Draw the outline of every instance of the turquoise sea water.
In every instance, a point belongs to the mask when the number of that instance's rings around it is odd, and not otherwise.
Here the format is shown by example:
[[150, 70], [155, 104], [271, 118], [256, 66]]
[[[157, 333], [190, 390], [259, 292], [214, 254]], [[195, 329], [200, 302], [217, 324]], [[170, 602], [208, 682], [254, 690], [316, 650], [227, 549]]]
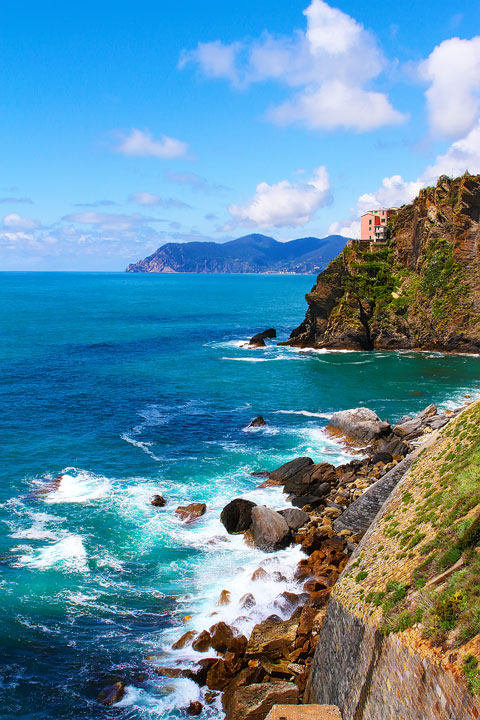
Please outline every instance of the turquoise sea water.
[[[170, 651], [171, 643], [187, 629], [207, 627], [223, 617], [248, 632], [255, 621], [272, 613], [283, 614], [276, 598], [285, 588], [296, 589], [292, 573], [299, 556], [298, 547], [268, 556], [244, 546], [241, 536], [227, 536], [219, 521], [220, 509], [239, 493], [276, 508], [286, 504], [278, 489], [256, 489], [259, 481], [250, 472], [271, 469], [300, 453], [337, 463], [348, 456], [323, 433], [331, 412], [364, 404], [391, 421], [406, 413], [418, 411], [431, 401], [452, 407], [480, 388], [480, 358], [422, 353], [348, 353], [300, 352], [287, 348], [247, 349], [241, 346], [255, 332], [275, 325], [282, 340], [302, 320], [305, 309], [304, 294], [314, 284], [311, 276], [247, 276], [2, 273], [0, 277], [0, 406], [1, 426], [0, 507], [0, 718], [182, 718], [189, 700], [200, 698], [199, 688], [188, 679], [163, 680], [154, 673], [155, 664], [171, 664], [194, 651]], [[121, 705], [106, 709], [95, 701], [100, 688], [122, 678], [129, 682]], [[209, 506], [206, 515], [194, 525], [185, 526], [174, 517], [176, 505], [202, 500]], [[261, 562], [284, 578], [253, 584], [249, 576]], [[238, 603], [245, 592], [252, 591], [259, 604], [247, 613]], [[260, 413], [269, 422], [265, 429], [246, 431], [247, 422]], [[158, 491], [169, 500], [165, 509], [151, 507], [150, 498]], [[215, 604], [222, 589], [232, 592], [231, 604], [220, 607]], [[63, 475], [57, 489], [44, 493], [48, 479]], [[220, 717], [216, 704], [205, 711], [205, 717]]]

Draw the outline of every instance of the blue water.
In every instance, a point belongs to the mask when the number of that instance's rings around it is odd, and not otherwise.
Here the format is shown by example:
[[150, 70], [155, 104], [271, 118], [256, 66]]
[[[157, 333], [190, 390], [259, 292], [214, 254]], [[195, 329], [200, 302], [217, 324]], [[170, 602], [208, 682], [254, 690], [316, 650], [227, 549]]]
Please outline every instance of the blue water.
[[[278, 489], [255, 489], [260, 481], [250, 472], [268, 470], [300, 453], [339, 463], [348, 455], [323, 433], [331, 411], [365, 404], [390, 420], [434, 402], [452, 407], [480, 388], [478, 358], [421, 353], [307, 353], [270, 344], [267, 349], [248, 350], [241, 345], [255, 332], [274, 325], [281, 340], [303, 319], [306, 293], [314, 283], [311, 276], [218, 276], [4, 273], [0, 275], [0, 413], [1, 417], [0, 532], [0, 718], [184, 718], [184, 706], [202, 695], [190, 680], [162, 680], [153, 667], [194, 656], [193, 650], [174, 653], [169, 647], [186, 629], [207, 627], [222, 617], [248, 632], [255, 621], [279, 609], [275, 599], [284, 588], [296, 589], [292, 575], [299, 548], [267, 556], [244, 545], [241, 536], [227, 536], [218, 520], [221, 507], [240, 493], [276, 508], [286, 504]], [[95, 701], [100, 689], [120, 678], [128, 682], [126, 695], [118, 707], [106, 708]], [[207, 514], [194, 525], [184, 526], [173, 514], [177, 505], [193, 501], [207, 502]], [[251, 584], [251, 572], [261, 563], [284, 574], [284, 580]], [[248, 614], [240, 608], [240, 596], [251, 589], [259, 604]], [[269, 424], [254, 433], [244, 428], [260, 412]], [[150, 498], [158, 491], [169, 500], [165, 509], [151, 507]], [[232, 592], [231, 604], [220, 607], [215, 604], [222, 588]], [[44, 493], [48, 480], [62, 474], [59, 488]], [[220, 717], [218, 704], [205, 710], [205, 717]]]

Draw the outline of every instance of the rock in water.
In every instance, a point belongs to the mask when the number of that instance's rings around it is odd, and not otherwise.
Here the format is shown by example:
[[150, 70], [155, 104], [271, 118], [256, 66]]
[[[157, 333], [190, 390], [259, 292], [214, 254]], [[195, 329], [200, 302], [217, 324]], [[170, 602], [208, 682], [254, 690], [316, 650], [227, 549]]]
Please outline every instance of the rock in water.
[[286, 521], [279, 513], [264, 506], [256, 506], [252, 511], [252, 532], [255, 545], [266, 552], [271, 552], [286, 546], [290, 539], [290, 530]]
[[367, 408], [362, 407], [338, 412], [333, 414], [327, 427], [335, 429], [339, 431], [349, 440], [357, 444], [367, 444], [376, 439], [389, 429], [389, 424], [382, 422], [375, 412]]
[[192, 716], [196, 716], [201, 715], [203, 708], [202, 704], [198, 701], [192, 701], [188, 707], [187, 710], [188, 714]]
[[265, 683], [252, 684], [240, 687], [227, 696], [228, 702], [225, 707], [226, 715], [224, 720], [263, 720], [274, 705], [279, 704], [297, 704], [299, 689], [294, 683], [281, 681], [273, 681]]
[[261, 427], [266, 426], [267, 423], [261, 415], [259, 415], [251, 421], [247, 427]]
[[299, 457], [284, 464], [269, 474], [269, 480], [273, 483], [279, 485], [283, 485], [289, 482], [293, 482], [301, 478], [308, 469], [314, 464], [312, 459], [308, 457]]
[[101, 703], [108, 706], [118, 702], [124, 697], [125, 691], [125, 683], [122, 681], [120, 681], [110, 686], [105, 687], [99, 694], [97, 700]]
[[244, 532], [250, 528], [252, 521], [252, 510], [257, 506], [254, 502], [241, 498], [236, 498], [226, 505], [221, 512], [220, 520], [226, 529], [228, 533], [233, 534]]
[[162, 496], [158, 494], [157, 494], [155, 495], [154, 495], [151, 501], [151, 505], [155, 506], [156, 507], [164, 507], [166, 504], [166, 499]]
[[179, 506], [175, 512], [179, 517], [183, 521], [187, 524], [192, 523], [200, 517], [205, 514], [207, 505], [204, 503], [192, 503], [186, 506]]
[[257, 347], [265, 347], [265, 339], [272, 339], [276, 338], [276, 329], [271, 328], [264, 331], [253, 336], [249, 341], [249, 345]]

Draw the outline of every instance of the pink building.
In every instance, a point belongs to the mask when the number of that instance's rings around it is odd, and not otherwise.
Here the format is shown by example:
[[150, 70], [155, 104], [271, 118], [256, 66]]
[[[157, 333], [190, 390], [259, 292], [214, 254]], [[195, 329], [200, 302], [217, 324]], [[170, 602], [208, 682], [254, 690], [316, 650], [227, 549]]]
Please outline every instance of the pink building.
[[369, 212], [361, 216], [361, 235], [360, 239], [372, 242], [385, 242], [387, 235], [387, 224], [388, 220], [396, 211], [395, 209], [391, 209], [381, 208], [381, 209]]

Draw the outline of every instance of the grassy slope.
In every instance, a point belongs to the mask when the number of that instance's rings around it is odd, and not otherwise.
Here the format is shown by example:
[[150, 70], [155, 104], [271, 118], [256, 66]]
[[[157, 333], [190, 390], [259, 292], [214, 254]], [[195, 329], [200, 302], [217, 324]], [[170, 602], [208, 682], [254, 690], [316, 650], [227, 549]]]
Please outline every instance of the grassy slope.
[[[378, 524], [368, 536], [361, 551], [334, 590], [334, 595], [356, 615], [376, 624], [386, 634], [403, 632], [425, 652], [431, 652], [441, 661], [449, 657], [450, 670], [463, 671], [471, 692], [480, 695], [480, 674], [478, 664], [480, 657], [480, 400], [472, 405], [448, 425], [434, 444], [423, 451], [410, 472], [398, 488]], [[433, 585], [428, 582], [460, 562], [464, 564], [438, 584]]]

